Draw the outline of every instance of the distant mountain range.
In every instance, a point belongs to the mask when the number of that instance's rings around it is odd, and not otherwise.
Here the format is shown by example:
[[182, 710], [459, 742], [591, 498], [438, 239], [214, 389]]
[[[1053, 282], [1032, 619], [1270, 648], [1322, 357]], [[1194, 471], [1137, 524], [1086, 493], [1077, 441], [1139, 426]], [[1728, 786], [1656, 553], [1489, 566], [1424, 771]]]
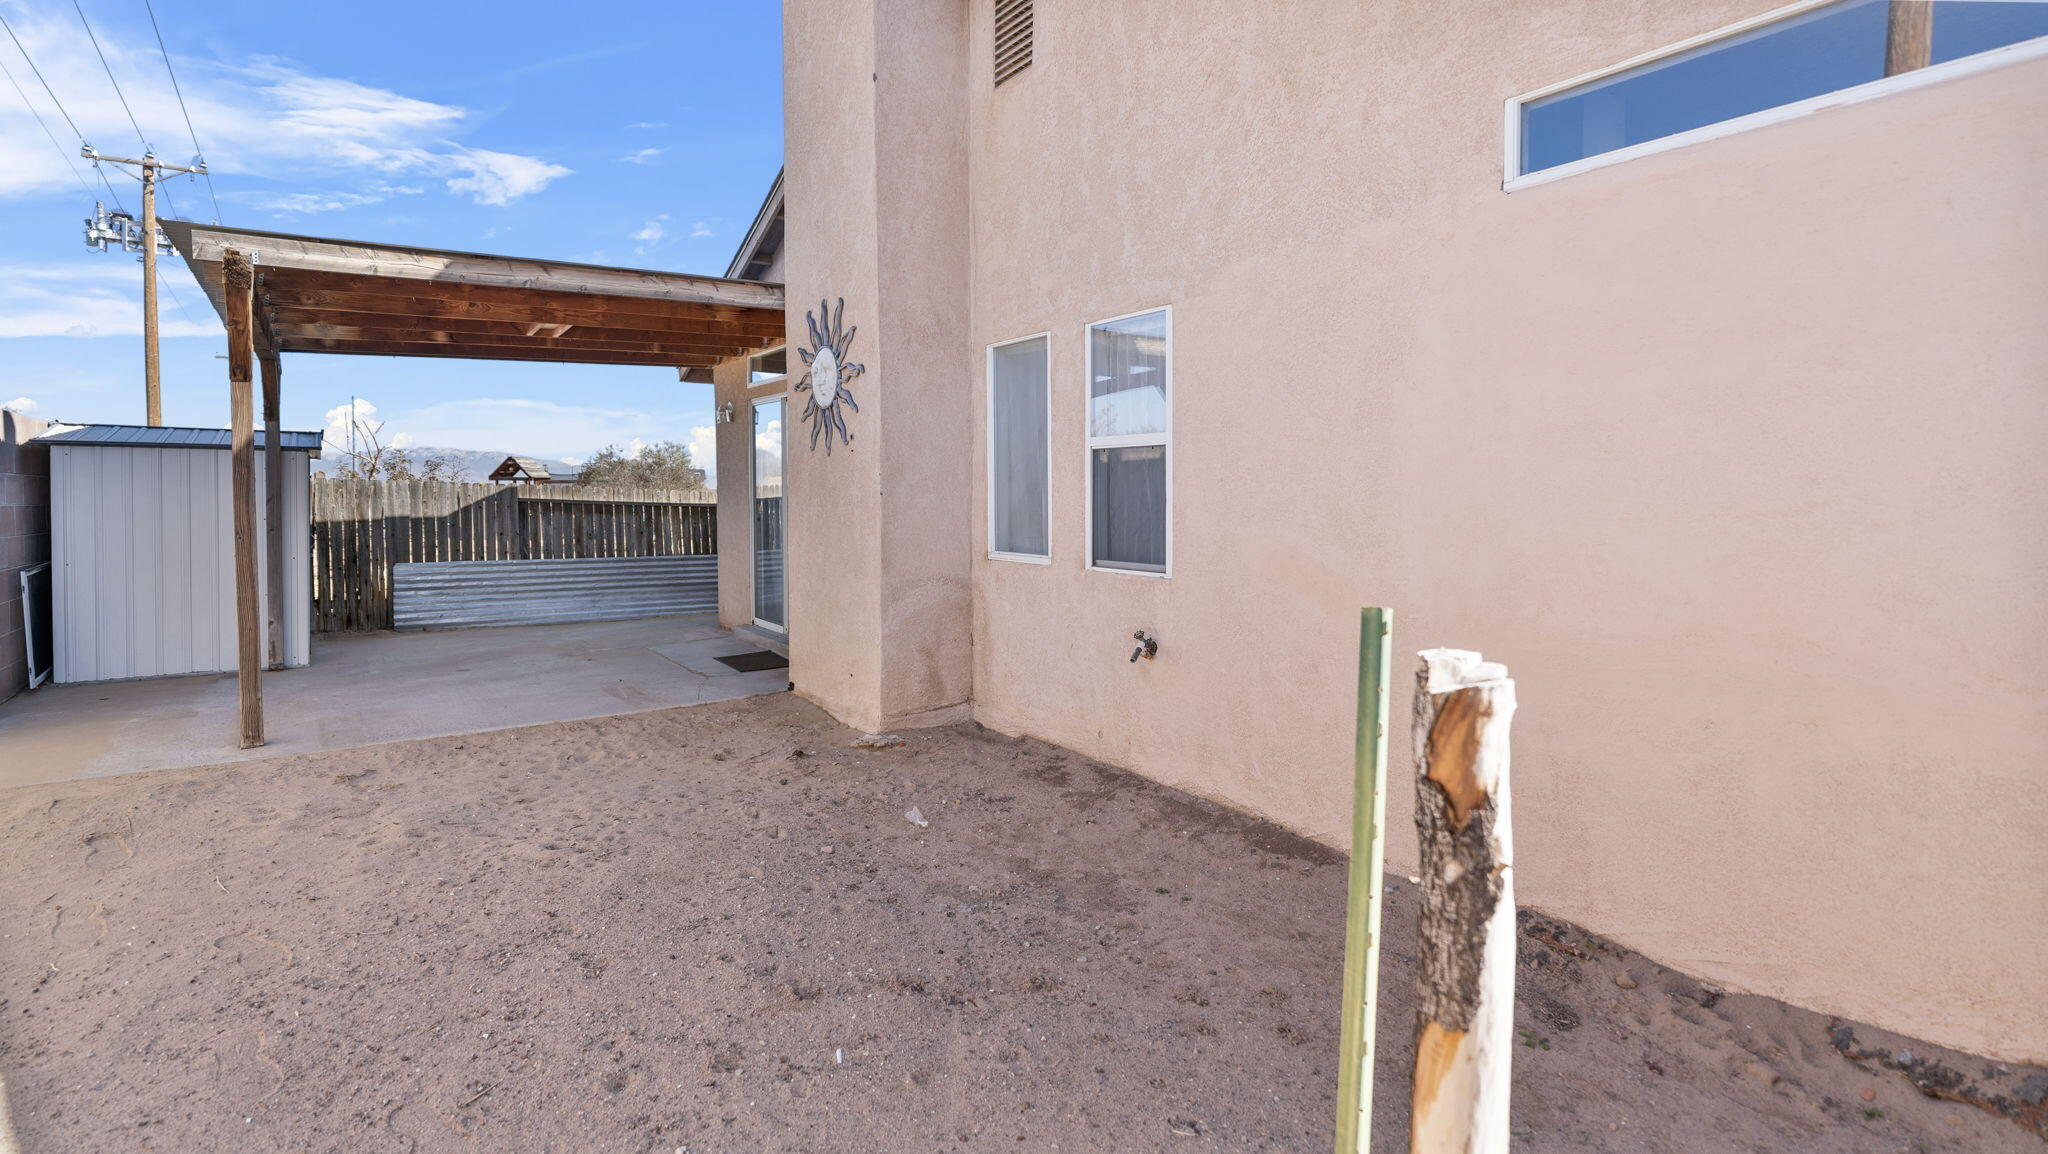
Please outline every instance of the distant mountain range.
[[[506, 452], [468, 450], [429, 446], [412, 446], [405, 450], [416, 469], [429, 458], [448, 456], [460, 464], [460, 480], [475, 482], [487, 481], [490, 473], [512, 453]], [[313, 462], [313, 472], [323, 474], [337, 473], [348, 461], [348, 457], [329, 448], [323, 451], [322, 459]], [[539, 458], [552, 470], [574, 473], [578, 467], [556, 459]]]

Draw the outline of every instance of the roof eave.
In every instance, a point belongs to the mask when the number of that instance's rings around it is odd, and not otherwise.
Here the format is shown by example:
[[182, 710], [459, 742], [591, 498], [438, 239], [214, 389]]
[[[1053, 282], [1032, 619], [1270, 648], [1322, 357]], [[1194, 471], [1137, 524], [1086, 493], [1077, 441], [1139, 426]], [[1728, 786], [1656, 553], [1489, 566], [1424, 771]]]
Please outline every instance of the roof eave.
[[737, 278], [742, 270], [752, 261], [770, 225], [782, 209], [785, 170], [780, 168], [757, 214], [726, 272], [727, 278]]

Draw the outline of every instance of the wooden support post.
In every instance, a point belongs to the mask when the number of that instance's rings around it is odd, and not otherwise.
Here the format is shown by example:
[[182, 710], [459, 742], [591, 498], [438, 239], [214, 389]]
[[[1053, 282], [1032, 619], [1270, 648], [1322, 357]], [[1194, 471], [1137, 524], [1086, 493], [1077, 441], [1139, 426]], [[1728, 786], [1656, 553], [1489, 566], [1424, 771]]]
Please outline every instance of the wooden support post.
[[1509, 777], [1509, 727], [1515, 707], [1514, 685], [1505, 668], [1469, 651], [1439, 649], [1422, 652], [1414, 705], [1415, 812], [1420, 846], [1422, 890], [1418, 960], [1418, 1023], [1411, 1120], [1411, 1150], [1416, 1154], [1505, 1154], [1509, 1149], [1509, 1111], [1516, 929], [1513, 894]]
[[266, 518], [265, 534], [266, 548], [267, 669], [282, 670], [286, 662], [286, 626], [285, 597], [289, 582], [285, 571], [284, 526], [284, 470], [281, 443], [281, 355], [273, 349], [259, 354], [263, 399]]
[[1341, 1012], [1336, 1154], [1364, 1154], [1370, 1148], [1372, 1087], [1375, 1064], [1375, 1027], [1384, 869], [1385, 774], [1389, 704], [1391, 608], [1365, 608], [1361, 615], [1349, 892]]
[[159, 231], [155, 206], [155, 190], [160, 174], [152, 153], [146, 153], [142, 163], [142, 251], [144, 300], [145, 390], [146, 424], [151, 427], [160, 427], [163, 423], [160, 382], [158, 299], [157, 284], [157, 252]]
[[1931, 61], [1934, 8], [1933, 0], [1891, 0], [1888, 13], [1885, 75], [1890, 76], [1927, 67]]
[[253, 359], [253, 279], [251, 263], [245, 254], [230, 248], [223, 253], [222, 267], [231, 405], [231, 473], [241, 744], [244, 749], [264, 745], [261, 695], [262, 631], [257, 549], [258, 532], [255, 500], [252, 363]]

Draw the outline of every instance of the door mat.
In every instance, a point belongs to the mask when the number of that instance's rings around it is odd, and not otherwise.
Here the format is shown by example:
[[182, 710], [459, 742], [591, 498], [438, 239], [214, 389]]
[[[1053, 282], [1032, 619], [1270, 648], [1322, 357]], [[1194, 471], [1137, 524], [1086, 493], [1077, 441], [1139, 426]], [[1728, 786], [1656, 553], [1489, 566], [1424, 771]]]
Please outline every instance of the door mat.
[[784, 668], [788, 668], [788, 661], [786, 657], [768, 650], [753, 650], [731, 655], [717, 656], [718, 661], [737, 671], [750, 672]]

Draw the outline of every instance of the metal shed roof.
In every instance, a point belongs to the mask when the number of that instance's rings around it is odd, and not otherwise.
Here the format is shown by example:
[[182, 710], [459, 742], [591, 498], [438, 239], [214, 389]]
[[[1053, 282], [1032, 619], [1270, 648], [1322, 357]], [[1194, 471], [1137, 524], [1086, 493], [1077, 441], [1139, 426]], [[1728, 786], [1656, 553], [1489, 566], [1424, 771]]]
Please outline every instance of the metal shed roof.
[[[228, 429], [113, 425], [60, 426], [35, 438], [38, 443], [78, 446], [146, 447], [226, 450], [231, 448], [232, 434]], [[323, 435], [317, 431], [282, 431], [281, 450], [292, 452], [307, 452], [314, 458], [319, 458]], [[255, 431], [255, 446], [265, 448], [264, 430]]]

